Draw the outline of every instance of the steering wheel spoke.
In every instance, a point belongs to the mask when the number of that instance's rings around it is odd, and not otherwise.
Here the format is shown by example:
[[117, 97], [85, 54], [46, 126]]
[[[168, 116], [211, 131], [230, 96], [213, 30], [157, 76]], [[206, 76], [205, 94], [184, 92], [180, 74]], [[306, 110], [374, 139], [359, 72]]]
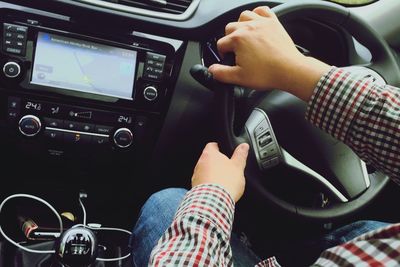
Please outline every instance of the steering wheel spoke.
[[[331, 182], [316, 171], [309, 167], [293, 156], [287, 151], [279, 145], [272, 126], [267, 114], [262, 109], [256, 108], [252, 113], [246, 123], [246, 130], [252, 145], [251, 146], [255, 154], [258, 166], [261, 172], [265, 172], [274, 167], [280, 164], [293, 169], [306, 175], [317, 182], [327, 190], [331, 195], [335, 197], [337, 201], [345, 203], [349, 201], [347, 197], [336, 188]], [[368, 188], [370, 184], [367, 173], [367, 178]], [[364, 167], [366, 171], [366, 167], [364, 163]]]

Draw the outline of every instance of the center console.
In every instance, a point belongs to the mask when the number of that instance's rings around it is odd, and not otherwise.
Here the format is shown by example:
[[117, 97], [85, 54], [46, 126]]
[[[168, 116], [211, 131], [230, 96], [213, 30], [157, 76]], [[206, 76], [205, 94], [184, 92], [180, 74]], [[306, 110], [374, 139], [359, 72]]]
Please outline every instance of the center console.
[[95, 29], [75, 24], [69, 20], [53, 19], [21, 13], [12, 13], [1, 17], [2, 35], [0, 57], [0, 122], [15, 142], [23, 149], [25, 143], [40, 145], [45, 154], [59, 156], [72, 151], [76, 153], [101, 149], [112, 152], [143, 150], [149, 149], [161, 125], [174, 82], [173, 74], [177, 59], [176, 48], [165, 41], [114, 29]]

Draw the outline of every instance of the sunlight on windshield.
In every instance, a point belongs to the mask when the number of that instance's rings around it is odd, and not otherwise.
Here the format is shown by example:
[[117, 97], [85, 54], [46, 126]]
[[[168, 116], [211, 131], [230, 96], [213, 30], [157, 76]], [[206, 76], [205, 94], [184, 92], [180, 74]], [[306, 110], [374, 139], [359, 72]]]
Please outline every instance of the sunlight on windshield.
[[366, 4], [374, 2], [376, 0], [330, 0], [330, 1], [343, 4], [355, 5]]

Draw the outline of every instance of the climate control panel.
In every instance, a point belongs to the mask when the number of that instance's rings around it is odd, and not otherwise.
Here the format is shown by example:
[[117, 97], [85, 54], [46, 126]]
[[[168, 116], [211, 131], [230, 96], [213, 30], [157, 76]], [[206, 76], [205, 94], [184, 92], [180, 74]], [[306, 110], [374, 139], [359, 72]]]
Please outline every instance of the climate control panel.
[[134, 145], [141, 142], [141, 139], [145, 134], [148, 122], [148, 116], [126, 113], [121, 113], [78, 106], [68, 105], [42, 101], [23, 99], [19, 97], [8, 97], [8, 103], [7, 116], [8, 122], [16, 128], [21, 136], [30, 139], [41, 138], [47, 142], [61, 144], [67, 146], [71, 144], [79, 145], [106, 146], [124, 150], [134, 147]]

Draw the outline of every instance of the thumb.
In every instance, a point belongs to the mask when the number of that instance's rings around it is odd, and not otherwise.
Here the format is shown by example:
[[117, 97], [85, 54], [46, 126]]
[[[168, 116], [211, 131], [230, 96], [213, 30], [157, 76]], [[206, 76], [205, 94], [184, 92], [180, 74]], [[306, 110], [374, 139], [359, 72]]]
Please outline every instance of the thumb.
[[213, 74], [213, 78], [221, 82], [231, 84], [238, 84], [239, 80], [239, 72], [240, 70], [238, 66], [229, 66], [218, 64], [214, 64], [209, 67], [209, 71]]
[[249, 145], [246, 143], [242, 143], [244, 144], [241, 144], [237, 147], [236, 148], [232, 155], [231, 160], [235, 162], [235, 164], [239, 165], [243, 170], [245, 169], [246, 165], [247, 158], [249, 150]]

